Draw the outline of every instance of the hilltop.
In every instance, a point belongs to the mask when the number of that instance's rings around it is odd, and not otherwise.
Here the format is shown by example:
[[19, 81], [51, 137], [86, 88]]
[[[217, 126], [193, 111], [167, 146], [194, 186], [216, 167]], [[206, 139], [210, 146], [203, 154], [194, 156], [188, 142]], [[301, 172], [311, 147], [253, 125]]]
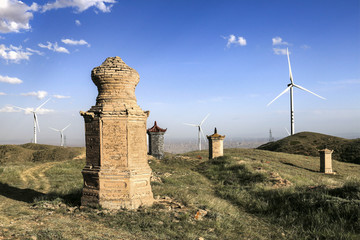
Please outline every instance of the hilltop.
[[9, 162], [17, 163], [26, 162], [41, 162], [58, 161], [62, 161], [73, 158], [83, 152], [85, 148], [77, 147], [71, 147], [67, 148], [57, 146], [40, 144], [26, 143], [28, 144], [16, 145], [0, 145], [0, 163], [3, 164]]
[[318, 133], [310, 132], [302, 132], [289, 136], [274, 142], [269, 142], [258, 147], [258, 149], [278, 152], [282, 152], [296, 154], [302, 154], [300, 155], [319, 157], [319, 150], [326, 148], [334, 150], [333, 155], [333, 159], [345, 162], [350, 162], [360, 164], [360, 139], [346, 139], [342, 138]]
[[[165, 154], [164, 159], [158, 160], [150, 156], [148, 160], [153, 172], [151, 183], [155, 201], [154, 206], [141, 208], [135, 211], [122, 210], [117, 212], [99, 208], [92, 209], [79, 207], [83, 180], [81, 171], [85, 164], [84, 148], [63, 148], [37, 144], [39, 145], [0, 146], [3, 152], [0, 158], [0, 238], [9, 239], [202, 239], [360, 239], [360, 165], [335, 161], [332, 166], [337, 175], [327, 175], [319, 173], [319, 159], [314, 157], [252, 149], [224, 149], [225, 156], [208, 161], [208, 151], [197, 151], [184, 154]], [[15, 153], [28, 156], [25, 161]], [[61, 157], [52, 155], [56, 151], [61, 152]], [[30, 154], [37, 152], [37, 160]], [[78, 156], [73, 157], [77, 151]]]

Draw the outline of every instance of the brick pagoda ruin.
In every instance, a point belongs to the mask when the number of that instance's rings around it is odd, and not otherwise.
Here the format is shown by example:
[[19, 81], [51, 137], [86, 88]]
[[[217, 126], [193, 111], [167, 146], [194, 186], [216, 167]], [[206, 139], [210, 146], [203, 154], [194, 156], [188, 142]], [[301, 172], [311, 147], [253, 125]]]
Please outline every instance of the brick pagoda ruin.
[[164, 154], [164, 135], [167, 129], [165, 129], [158, 127], [157, 123], [155, 120], [154, 126], [148, 129], [147, 132], [148, 136], [149, 136], [148, 140], [149, 148], [149, 155], [151, 155], [159, 159], [162, 159]]
[[81, 204], [85, 206], [100, 206], [110, 209], [118, 209], [122, 208], [135, 209], [142, 205], [150, 205], [154, 202], [150, 182], [151, 170], [147, 161], [146, 123], [149, 112], [144, 112], [137, 104], [135, 93], [135, 88], [139, 81], [139, 76], [138, 72], [124, 63], [120, 57], [109, 57], [100, 66], [93, 69], [91, 75], [92, 80], [98, 88], [98, 95], [96, 99], [96, 105], [86, 112], [80, 112], [85, 121], [86, 155], [86, 165], [82, 171], [84, 182]]
[[209, 142], [209, 159], [212, 159], [218, 157], [223, 156], [223, 143], [225, 136], [226, 135], [220, 135], [217, 133], [217, 129], [215, 127], [214, 134], [207, 136], [207, 138]]

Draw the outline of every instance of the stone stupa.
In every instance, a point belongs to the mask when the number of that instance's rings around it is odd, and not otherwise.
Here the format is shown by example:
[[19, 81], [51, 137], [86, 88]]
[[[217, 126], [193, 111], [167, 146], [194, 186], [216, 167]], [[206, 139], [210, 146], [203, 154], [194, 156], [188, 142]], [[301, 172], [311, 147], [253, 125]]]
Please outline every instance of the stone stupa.
[[154, 202], [150, 184], [151, 169], [148, 164], [147, 159], [146, 122], [150, 111], [143, 111], [137, 104], [135, 93], [135, 88], [139, 81], [139, 76], [138, 72], [124, 63], [120, 57], [109, 57], [100, 66], [93, 69], [91, 75], [92, 80], [98, 88], [98, 95], [96, 99], [96, 105], [86, 112], [80, 112], [85, 121], [86, 155], [86, 165], [82, 171], [84, 182], [81, 204], [85, 206], [100, 206], [110, 209], [118, 209], [122, 208], [135, 209], [142, 205], [150, 205]]

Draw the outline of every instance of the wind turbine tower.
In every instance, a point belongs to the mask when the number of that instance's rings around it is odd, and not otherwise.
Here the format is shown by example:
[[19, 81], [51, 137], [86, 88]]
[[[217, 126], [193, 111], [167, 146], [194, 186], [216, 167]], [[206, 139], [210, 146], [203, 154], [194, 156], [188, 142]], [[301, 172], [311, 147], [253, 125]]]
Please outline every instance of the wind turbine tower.
[[26, 112], [31, 111], [29, 112], [33, 113], [34, 125], [34, 142], [36, 145], [37, 141], [37, 131], [40, 132], [40, 129], [38, 121], [37, 113], [41, 108], [42, 107], [50, 100], [50, 98], [47, 100], [39, 106], [34, 110], [31, 109], [33, 108], [29, 108], [27, 109], [15, 106], [12, 107], [14, 107], [25, 111]]
[[60, 146], [64, 146], [65, 141], [63, 131], [64, 133], [64, 130], [68, 128], [71, 124], [68, 125], [64, 128], [60, 130], [54, 128], [48, 127], [51, 129], [60, 133], [60, 139], [61, 137]]
[[322, 99], [326, 99], [325, 98], [320, 96], [301, 86], [294, 83], [292, 74], [290, 61], [288, 48], [287, 50], [287, 54], [289, 69], [290, 83], [288, 84], [286, 89], [282, 92], [274, 99], [266, 106], [268, 106], [271, 104], [282, 95], [289, 91], [290, 89], [290, 114], [291, 130], [291, 134], [292, 136], [295, 132], [294, 125], [294, 113], [293, 94], [293, 87], [295, 87], [310, 93]]
[[192, 124], [184, 123], [185, 125], [194, 126], [192, 127], [197, 127], [198, 129], [198, 145], [200, 151], [201, 149], [201, 134], [204, 138], [205, 140], [206, 138], [203, 132], [202, 127], [201, 127], [204, 122], [208, 117], [211, 114], [209, 114], [199, 123], [201, 124]]
[[270, 128], [269, 133], [269, 142], [273, 142], [274, 141], [274, 137], [272, 135], [272, 131]]

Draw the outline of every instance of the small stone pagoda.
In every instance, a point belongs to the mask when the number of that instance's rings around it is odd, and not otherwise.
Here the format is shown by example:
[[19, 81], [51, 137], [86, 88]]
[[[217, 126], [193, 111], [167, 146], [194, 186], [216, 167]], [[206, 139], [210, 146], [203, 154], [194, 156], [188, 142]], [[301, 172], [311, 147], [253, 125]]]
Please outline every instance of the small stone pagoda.
[[332, 166], [332, 156], [333, 150], [330, 150], [326, 148], [322, 150], [319, 150], [320, 156], [320, 172], [328, 174], [332, 174], [333, 173]]
[[135, 88], [139, 81], [139, 75], [137, 71], [125, 64], [120, 57], [109, 57], [100, 66], [93, 69], [91, 74], [92, 80], [98, 88], [98, 95], [96, 101], [96, 105], [86, 112], [80, 112], [85, 121], [86, 155], [86, 165], [82, 171], [84, 184], [81, 201], [82, 206], [100, 206], [110, 209], [118, 209], [123, 208], [134, 209], [142, 205], [150, 205], [154, 202], [150, 182], [151, 170], [147, 161], [146, 122], [149, 112], [144, 112], [137, 104], [135, 93]]
[[212, 159], [218, 157], [223, 156], [223, 143], [225, 136], [220, 135], [217, 133], [217, 129], [215, 127], [214, 134], [207, 136], [209, 143], [209, 159]]
[[151, 155], [159, 159], [162, 159], [164, 154], [164, 135], [167, 129], [165, 129], [158, 127], [157, 123], [155, 120], [154, 126], [148, 129], [147, 130], [148, 137], [149, 151], [149, 155]]

